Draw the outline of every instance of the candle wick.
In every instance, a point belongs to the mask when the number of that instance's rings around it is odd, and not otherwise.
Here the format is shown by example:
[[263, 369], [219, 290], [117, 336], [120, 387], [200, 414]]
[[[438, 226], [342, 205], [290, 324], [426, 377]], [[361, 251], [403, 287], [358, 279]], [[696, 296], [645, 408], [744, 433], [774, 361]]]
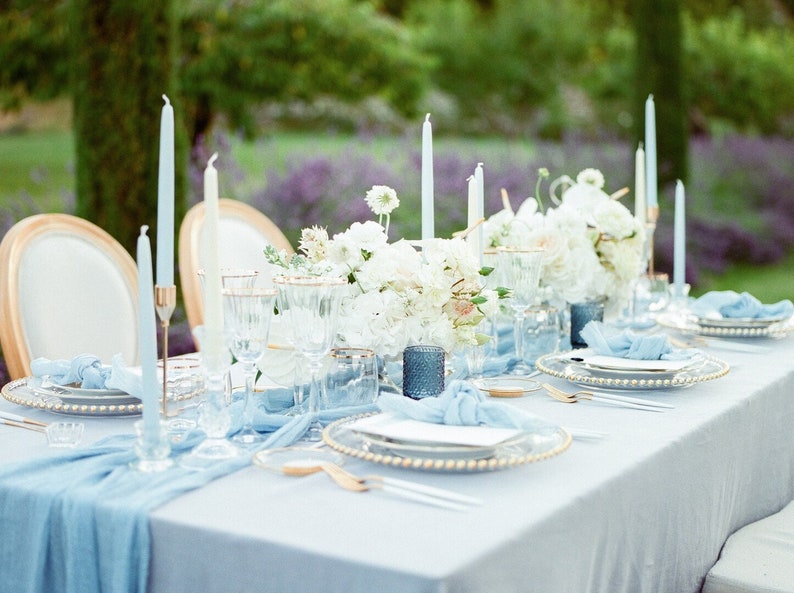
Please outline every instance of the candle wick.
[[216, 161], [218, 157], [218, 153], [216, 152], [217, 153], [213, 153], [208, 162], [208, 166], [213, 166], [214, 162]]
[[164, 100], [166, 104], [166, 105], [170, 105], [170, 101], [168, 97], [164, 94], [163, 93], [162, 97]]
[[141, 232], [141, 236], [145, 236], [148, 230], [149, 226], [147, 225], [142, 225], [140, 228]]

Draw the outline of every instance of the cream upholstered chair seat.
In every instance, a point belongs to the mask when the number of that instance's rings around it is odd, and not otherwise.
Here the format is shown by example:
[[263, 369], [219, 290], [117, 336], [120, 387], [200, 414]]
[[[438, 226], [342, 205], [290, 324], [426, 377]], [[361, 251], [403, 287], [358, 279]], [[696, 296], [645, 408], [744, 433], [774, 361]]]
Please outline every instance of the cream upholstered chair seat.
[[[263, 251], [267, 245], [272, 245], [278, 249], [293, 253], [293, 248], [281, 230], [264, 214], [252, 206], [236, 200], [220, 199], [218, 232], [219, 250], [219, 263], [221, 268], [253, 269], [259, 272], [257, 286], [272, 286], [272, 266], [266, 261]], [[205, 205], [201, 201], [188, 211], [181, 224], [179, 242], [179, 259], [180, 279], [187, 318], [191, 328], [203, 324], [203, 312], [202, 285], [197, 272], [202, 269], [205, 259], [203, 235]]]
[[131, 255], [108, 233], [88, 221], [67, 214], [39, 214], [19, 221], [7, 233], [0, 244], [0, 310], [2, 317], [0, 340], [11, 377], [17, 378], [30, 375], [30, 360], [40, 357], [71, 360], [75, 356], [86, 353], [95, 355], [108, 365], [115, 354], [121, 353], [128, 364], [138, 364], [138, 346], [137, 267]]
[[741, 528], [729, 537], [724, 546], [718, 561], [708, 573], [703, 589], [703, 593], [794, 593], [794, 500], [779, 512]]

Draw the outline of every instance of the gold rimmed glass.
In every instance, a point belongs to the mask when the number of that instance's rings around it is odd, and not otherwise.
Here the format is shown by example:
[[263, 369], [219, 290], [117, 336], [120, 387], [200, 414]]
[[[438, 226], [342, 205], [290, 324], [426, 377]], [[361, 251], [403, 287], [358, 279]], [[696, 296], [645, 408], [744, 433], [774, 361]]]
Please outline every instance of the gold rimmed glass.
[[245, 404], [243, 416], [243, 428], [231, 438], [238, 443], [249, 444], [260, 442], [265, 439], [253, 428], [253, 385], [256, 372], [256, 363], [267, 348], [269, 329], [277, 293], [275, 289], [249, 288], [223, 288], [222, 295], [224, 310], [224, 325], [227, 332], [229, 349], [238, 361], [242, 364], [245, 378]]
[[[258, 271], [253, 269], [239, 268], [221, 268], [220, 272], [222, 288], [253, 288], [258, 278]], [[204, 269], [199, 269], [197, 273], [203, 286], [205, 274]]]
[[307, 360], [310, 373], [310, 384], [308, 412], [313, 420], [309, 430], [308, 441], [320, 441], [322, 428], [317, 418], [319, 403], [324, 384], [320, 376], [324, 359], [330, 351], [336, 337], [340, 304], [347, 289], [347, 280], [343, 278], [304, 276], [278, 276], [273, 279], [279, 294], [278, 299], [281, 314], [283, 314], [294, 346]]

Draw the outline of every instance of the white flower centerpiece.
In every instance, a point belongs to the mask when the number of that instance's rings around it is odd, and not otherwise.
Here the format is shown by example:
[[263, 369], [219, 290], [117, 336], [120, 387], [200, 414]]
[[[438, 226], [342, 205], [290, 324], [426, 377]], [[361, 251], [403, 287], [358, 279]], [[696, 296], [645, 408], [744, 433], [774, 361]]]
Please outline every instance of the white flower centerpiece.
[[298, 253], [288, 259], [286, 254], [269, 247], [264, 251], [268, 261], [285, 269], [285, 273], [296, 273], [348, 278], [348, 292], [341, 304], [338, 340], [344, 345], [371, 348], [380, 356], [395, 357], [410, 344], [427, 344], [439, 346], [452, 353], [466, 346], [484, 342], [488, 337], [476, 334], [475, 328], [484, 317], [496, 311], [502, 291], [485, 289], [483, 279], [491, 270], [479, 267], [479, 262], [463, 238], [424, 240], [421, 254], [405, 239], [391, 242], [387, 239], [390, 214], [400, 204], [396, 192], [387, 186], [374, 186], [366, 195], [366, 201], [380, 221], [354, 222], [347, 230], [329, 237], [326, 229], [316, 226], [302, 230]]
[[620, 312], [630, 299], [634, 285], [645, 264], [645, 228], [625, 206], [604, 191], [605, 179], [598, 169], [585, 169], [578, 174], [576, 180], [563, 194], [559, 204], [544, 211], [539, 195], [541, 181], [549, 175], [548, 170], [540, 168], [534, 198], [527, 198], [515, 213], [506, 199], [504, 209], [492, 216], [485, 223], [486, 245], [494, 248], [502, 246], [543, 248], [544, 261], [541, 279], [542, 294], [549, 300], [560, 299], [570, 303], [592, 300], [605, 300], [612, 314]]

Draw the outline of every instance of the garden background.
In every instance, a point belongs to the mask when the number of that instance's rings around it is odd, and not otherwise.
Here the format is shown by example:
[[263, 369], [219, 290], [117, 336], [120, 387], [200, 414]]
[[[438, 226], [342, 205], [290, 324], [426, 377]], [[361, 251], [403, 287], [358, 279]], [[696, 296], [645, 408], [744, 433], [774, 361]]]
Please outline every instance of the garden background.
[[[657, 233], [656, 269], [671, 272], [673, 182], [682, 177], [687, 188], [687, 278], [696, 294], [719, 288], [748, 290], [766, 302], [794, 296], [794, 67], [793, 0], [237, 0], [164, 0], [153, 6], [133, 0], [9, 0], [0, 11], [0, 236], [20, 218], [39, 212], [69, 211], [98, 222], [130, 248], [140, 223], [155, 226], [157, 146], [162, 93], [169, 95], [178, 117], [178, 208], [181, 213], [202, 197], [201, 172], [210, 154], [217, 151], [222, 195], [251, 203], [271, 217], [295, 244], [302, 226], [325, 225], [331, 234], [370, 216], [362, 195], [373, 183], [394, 186], [403, 202], [392, 218], [390, 236], [418, 238], [421, 123], [430, 112], [434, 130], [437, 234], [444, 237], [465, 226], [466, 180], [478, 162], [484, 162], [487, 216], [501, 208], [501, 188], [507, 191], [515, 208], [534, 191], [538, 168], [548, 168], [553, 178], [592, 166], [604, 171], [608, 192], [633, 186], [634, 152], [642, 135], [642, 108], [649, 92], [655, 95], [659, 131], [661, 216]], [[174, 350], [192, 348], [184, 323], [172, 329]]]

